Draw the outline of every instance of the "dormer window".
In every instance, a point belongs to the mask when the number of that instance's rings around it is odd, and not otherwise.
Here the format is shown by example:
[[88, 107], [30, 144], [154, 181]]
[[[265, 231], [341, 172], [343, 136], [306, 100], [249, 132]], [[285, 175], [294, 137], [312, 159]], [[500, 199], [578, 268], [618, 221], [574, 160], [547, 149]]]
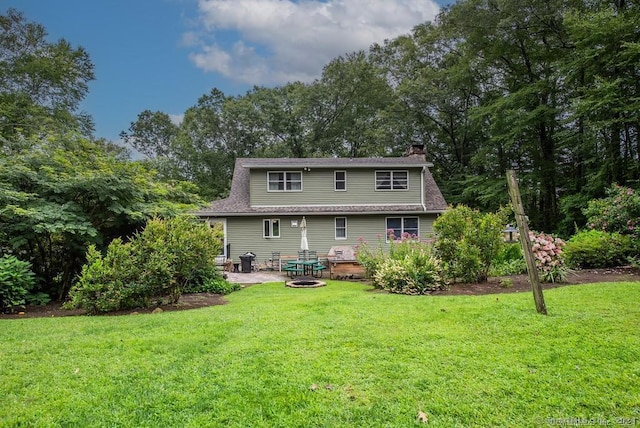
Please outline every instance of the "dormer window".
[[375, 171], [375, 190], [408, 190], [408, 171]]
[[267, 172], [268, 186], [268, 192], [302, 191], [302, 172], [296, 171], [271, 171]]

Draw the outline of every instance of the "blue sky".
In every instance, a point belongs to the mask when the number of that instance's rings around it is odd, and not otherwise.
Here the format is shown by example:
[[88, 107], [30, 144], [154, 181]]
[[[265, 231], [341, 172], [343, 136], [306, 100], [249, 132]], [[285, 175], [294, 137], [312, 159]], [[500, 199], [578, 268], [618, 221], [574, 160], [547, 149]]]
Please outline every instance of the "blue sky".
[[319, 76], [324, 65], [337, 56], [360, 49], [410, 31], [414, 25], [432, 19], [438, 11], [438, 4], [426, 0], [0, 0], [2, 14], [11, 7], [23, 12], [27, 20], [43, 24], [52, 41], [64, 38], [73, 45], [85, 48], [95, 66], [96, 80], [90, 83], [89, 93], [81, 107], [94, 118], [97, 136], [117, 141], [120, 132], [126, 130], [143, 110], [161, 111], [179, 119], [186, 109], [195, 104], [200, 96], [216, 87], [228, 95], [241, 95], [256, 85], [273, 86], [296, 80], [310, 82]]

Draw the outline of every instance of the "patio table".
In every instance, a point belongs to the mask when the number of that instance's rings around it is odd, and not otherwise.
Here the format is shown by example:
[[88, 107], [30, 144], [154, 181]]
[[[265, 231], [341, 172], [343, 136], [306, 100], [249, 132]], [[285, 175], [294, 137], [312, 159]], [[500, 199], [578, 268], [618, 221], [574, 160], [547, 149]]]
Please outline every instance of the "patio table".
[[296, 273], [301, 273], [305, 276], [315, 276], [318, 272], [322, 272], [325, 267], [317, 260], [302, 260], [299, 259], [295, 260], [287, 261], [287, 265], [283, 269], [293, 276]]

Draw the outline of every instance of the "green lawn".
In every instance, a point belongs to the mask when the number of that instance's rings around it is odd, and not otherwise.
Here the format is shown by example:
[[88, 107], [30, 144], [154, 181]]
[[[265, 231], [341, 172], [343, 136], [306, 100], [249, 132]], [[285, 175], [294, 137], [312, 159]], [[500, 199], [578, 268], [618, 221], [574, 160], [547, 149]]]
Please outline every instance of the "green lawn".
[[416, 420], [419, 410], [428, 415], [428, 426], [452, 427], [457, 426], [540, 426], [573, 422], [634, 422], [640, 426], [640, 283], [614, 283], [567, 287], [544, 291], [549, 316], [536, 314], [531, 292], [483, 296], [415, 297], [379, 293], [362, 284], [327, 281], [329, 286], [315, 289], [288, 289], [280, 283], [254, 286], [228, 296], [228, 305], [189, 311], [115, 317], [75, 317], [0, 321], [0, 426], [263, 427], [399, 427], [424, 426]]

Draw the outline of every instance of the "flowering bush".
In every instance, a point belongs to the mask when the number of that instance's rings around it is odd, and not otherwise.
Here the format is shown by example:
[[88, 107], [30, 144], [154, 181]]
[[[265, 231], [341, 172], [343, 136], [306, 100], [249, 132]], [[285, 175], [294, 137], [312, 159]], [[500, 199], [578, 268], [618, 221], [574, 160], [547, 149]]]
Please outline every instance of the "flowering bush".
[[590, 228], [609, 232], [616, 232], [623, 235], [630, 235], [636, 238], [640, 237], [640, 195], [632, 189], [615, 184], [607, 190], [607, 197], [600, 199], [592, 200], [588, 202], [588, 207], [582, 211], [588, 219], [588, 224]]
[[565, 242], [558, 238], [542, 233], [537, 234], [530, 230], [529, 235], [536, 266], [543, 282], [563, 282], [566, 280], [569, 270], [564, 262], [563, 249]]
[[366, 275], [368, 278], [372, 278], [376, 271], [380, 263], [385, 257], [382, 247], [380, 236], [377, 248], [372, 248], [362, 237], [358, 238], [359, 243], [355, 246], [356, 258], [363, 267]]
[[375, 286], [386, 290], [393, 293], [408, 294], [416, 295], [425, 294], [432, 291], [446, 288], [447, 285], [442, 275], [442, 268], [440, 260], [432, 255], [428, 248], [424, 247], [420, 249], [414, 248], [413, 252], [405, 255], [402, 259], [391, 258], [387, 259], [380, 263], [372, 278]]
[[415, 236], [407, 235], [398, 240], [390, 234], [390, 247], [388, 255], [383, 251], [381, 235], [376, 248], [372, 248], [363, 238], [356, 247], [356, 258], [364, 268], [368, 277], [372, 279], [373, 285], [393, 293], [410, 294], [424, 294], [430, 291], [443, 288], [447, 286], [442, 273], [443, 271], [441, 261], [432, 254], [431, 246], [427, 243], [419, 242]]

